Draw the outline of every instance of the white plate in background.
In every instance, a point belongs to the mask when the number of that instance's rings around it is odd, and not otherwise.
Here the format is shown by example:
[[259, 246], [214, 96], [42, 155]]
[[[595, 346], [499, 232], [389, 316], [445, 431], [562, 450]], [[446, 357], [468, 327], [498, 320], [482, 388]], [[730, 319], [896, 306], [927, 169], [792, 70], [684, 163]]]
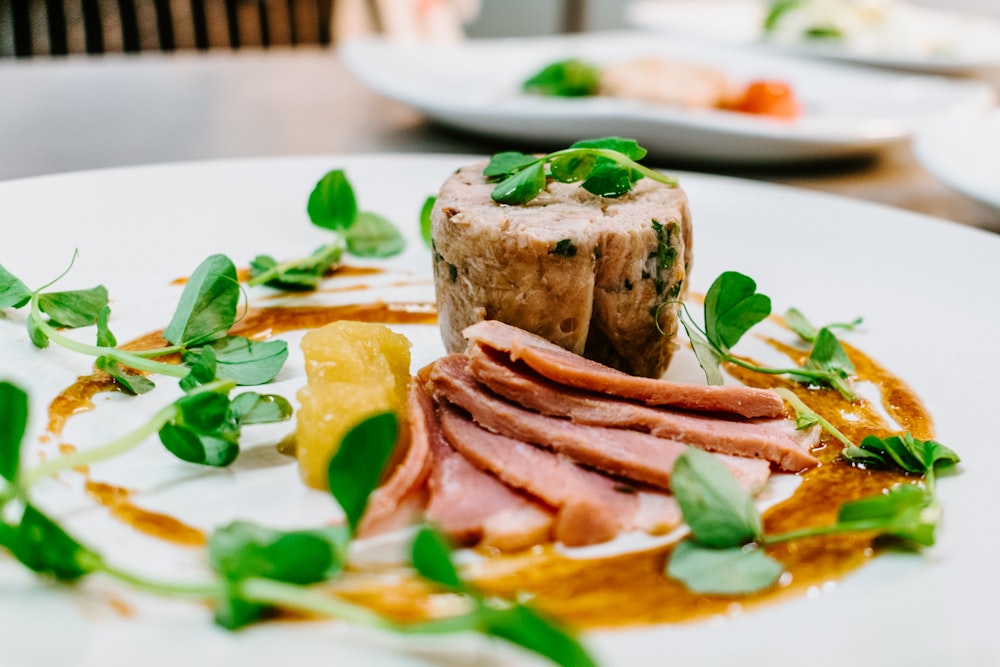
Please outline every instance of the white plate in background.
[[[634, 32], [470, 41], [445, 45], [404, 44], [375, 37], [346, 42], [338, 50], [344, 62], [357, 77], [380, 93], [413, 106], [445, 125], [531, 149], [559, 148], [581, 138], [614, 135], [635, 138], [658, 160], [680, 159], [741, 164], [781, 163], [872, 154], [908, 139], [916, 128], [929, 120], [979, 114], [992, 105], [996, 92], [985, 83], [908, 75], [772, 56], [701, 43], [684, 42], [647, 32]], [[651, 55], [700, 63], [723, 70], [734, 83], [744, 84], [753, 79], [778, 79], [790, 84], [804, 107], [803, 115], [791, 121], [720, 110], [687, 110], [633, 100], [606, 97], [564, 98], [525, 95], [520, 89], [523, 80], [553, 61], [575, 56], [600, 65]]]
[[913, 152], [918, 161], [937, 178], [954, 189], [991, 207], [1000, 215], [1000, 112], [996, 111], [989, 115], [959, 123], [941, 123], [927, 127], [916, 135], [913, 142]]
[[[1000, 452], [993, 440], [1000, 355], [992, 354], [1000, 324], [993, 291], [1000, 282], [1000, 236], [891, 208], [791, 188], [681, 172], [693, 213], [695, 246], [692, 288], [703, 293], [717, 273], [731, 268], [753, 276], [779, 312], [797, 305], [818, 323], [864, 316], [866, 325], [848, 339], [911, 385], [934, 415], [938, 439], [964, 457], [959, 474], [939, 480], [944, 516], [936, 546], [919, 555], [891, 553], [807, 595], [713, 621], [589, 633], [583, 638], [605, 667], [685, 665], [872, 667], [888, 664], [973, 666], [1000, 663], [1000, 641], [994, 627], [1000, 579], [993, 575], [1000, 538], [994, 529]], [[188, 274], [209, 253], [224, 252], [242, 267], [260, 251], [285, 259], [310, 252], [327, 237], [307, 221], [304, 204], [316, 180], [328, 169], [345, 168], [363, 209], [385, 214], [403, 230], [411, 244], [404, 255], [381, 263], [388, 273], [362, 279], [374, 289], [312, 296], [357, 303], [375, 298], [420, 302], [432, 298], [429, 251], [418, 238], [417, 215], [424, 200], [458, 167], [480, 156], [331, 156], [194, 163], [84, 172], [0, 183], [0, 215], [5, 231], [0, 263], [34, 287], [62, 272], [75, 248], [81, 256], [59, 287], [71, 290], [104, 282], [113, 300], [112, 327], [123, 341], [164, 325], [182, 288], [173, 281]], [[325, 621], [265, 624], [230, 635], [212, 626], [209, 611], [198, 604], [137, 594], [98, 577], [79, 590], [41, 582], [0, 556], [0, 663], [7, 667], [175, 667], [179, 664], [268, 667], [285, 662], [302, 667], [363, 664], [370, 667], [543, 665], [476, 636], [405, 639]], [[133, 488], [135, 504], [206, 529], [237, 517], [290, 528], [314, 525], [335, 515], [332, 500], [301, 485], [294, 463], [272, 453], [282, 429], [248, 432], [242, 458], [229, 470], [207, 470], [174, 461], [154, 438], [131, 454], [91, 467], [92, 477]], [[65, 476], [37, 489], [42, 506], [56, 508], [73, 533], [114, 562], [168, 579], [197, 580], [206, 570], [204, 554], [143, 536], [110, 517]], [[91, 367], [89, 359], [57, 349], [35, 350], [26, 340], [23, 310], [0, 316], [0, 378], [15, 380], [30, 391], [33, 409], [28, 438], [31, 455], [56, 443], [39, 443], [49, 400]], [[72, 419], [64, 438], [81, 448], [121, 434], [170, 399], [172, 383], [164, 379], [156, 392], [137, 398], [102, 394], [95, 411]], [[413, 369], [443, 353], [436, 326], [399, 327], [413, 340]], [[305, 381], [294, 343], [291, 360], [270, 390], [291, 396]], [[92, 329], [70, 334], [88, 340]]]
[[[653, 29], [672, 35], [756, 48], [789, 55], [815, 57], [850, 63], [938, 74], [973, 74], [979, 71], [1000, 67], [1000, 21], [989, 17], [943, 10], [907, 7], [907, 33], [915, 36], [910, 40], [895, 34], [893, 41], [877, 45], [866, 44], [864, 48], [851, 48], [833, 41], [802, 41], [790, 43], [779, 43], [765, 39], [763, 25], [770, 4], [759, 0], [639, 0], [626, 7], [626, 20], [632, 27]], [[944, 42], [953, 47], [948, 53], [924, 50], [916, 35], [933, 38], [935, 42]]]

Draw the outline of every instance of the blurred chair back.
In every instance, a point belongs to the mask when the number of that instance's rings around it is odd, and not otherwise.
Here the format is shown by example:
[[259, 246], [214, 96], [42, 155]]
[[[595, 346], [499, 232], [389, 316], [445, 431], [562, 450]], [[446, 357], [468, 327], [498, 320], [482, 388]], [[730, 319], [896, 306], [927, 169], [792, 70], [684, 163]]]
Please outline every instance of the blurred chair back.
[[334, 0], [0, 0], [0, 56], [25, 56], [148, 51], [201, 50], [220, 48], [287, 46], [330, 43], [330, 24]]

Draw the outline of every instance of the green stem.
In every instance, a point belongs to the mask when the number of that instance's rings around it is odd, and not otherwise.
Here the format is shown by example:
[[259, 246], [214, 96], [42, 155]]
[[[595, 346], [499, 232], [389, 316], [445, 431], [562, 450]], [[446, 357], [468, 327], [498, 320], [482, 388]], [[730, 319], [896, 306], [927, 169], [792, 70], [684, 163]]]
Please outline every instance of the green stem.
[[[111, 442], [101, 446], [71, 453], [41, 463], [23, 474], [20, 478], [22, 488], [26, 489], [40, 480], [70, 469], [108, 459], [124, 453], [137, 446], [156, 433], [167, 423], [176, 417], [178, 408], [174, 402], [154, 414], [152, 418], [134, 430]], [[208, 392], [228, 391], [234, 387], [235, 383], [231, 381], [215, 381], [199, 387], [187, 396]]]
[[772, 535], [766, 535], [761, 538], [760, 543], [765, 546], [769, 546], [799, 539], [849, 532], [880, 531], [885, 528], [886, 522], [884, 518], [872, 519], [837, 523], [830, 525], [805, 528]]
[[849, 439], [838, 429], [828, 421], [810, 408], [794, 393], [784, 388], [776, 388], [773, 390], [793, 406], [797, 414], [804, 415], [820, 424], [822, 428], [832, 435], [846, 447], [855, 447], [854, 443]]
[[805, 368], [789, 369], [762, 367], [745, 361], [731, 354], [715, 348], [717, 352], [721, 355], [724, 361], [754, 372], [771, 375], [789, 375], [797, 379], [802, 379], [830, 386], [839, 391], [844, 398], [850, 401], [856, 400], [857, 396], [840, 377], [824, 371], [813, 371]]
[[131, 368], [142, 371], [182, 378], [188, 374], [189, 369], [176, 365], [148, 360], [141, 356], [117, 348], [96, 346], [79, 342], [64, 335], [45, 321], [38, 303], [39, 292], [34, 292], [31, 301], [31, 317], [37, 326], [50, 340], [71, 351], [95, 357], [108, 356]]
[[328, 594], [323, 594], [300, 586], [262, 578], [250, 578], [239, 583], [239, 590], [241, 597], [251, 602], [271, 605], [329, 616], [372, 627], [388, 629], [396, 629], [396, 624], [365, 608], [345, 601]]
[[647, 177], [658, 182], [677, 187], [677, 179], [645, 166], [631, 159], [619, 152], [611, 149], [589, 148], [567, 148], [547, 155], [544, 159], [550, 161], [555, 158], [576, 153], [584, 152], [609, 159], [624, 167], [633, 169], [638, 171]]
[[223, 585], [217, 582], [198, 584], [181, 584], [170, 582], [155, 581], [123, 570], [101, 561], [97, 569], [107, 575], [136, 589], [157, 594], [191, 598], [210, 599], [221, 599], [226, 594]]

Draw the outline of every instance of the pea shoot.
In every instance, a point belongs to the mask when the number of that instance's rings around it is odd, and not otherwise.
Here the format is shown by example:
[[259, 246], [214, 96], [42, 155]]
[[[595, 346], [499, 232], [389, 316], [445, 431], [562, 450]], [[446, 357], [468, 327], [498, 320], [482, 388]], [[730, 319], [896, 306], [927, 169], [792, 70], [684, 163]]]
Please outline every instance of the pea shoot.
[[756, 372], [773, 375], [786, 375], [800, 382], [811, 383], [836, 389], [848, 400], [854, 401], [857, 397], [848, 380], [855, 373], [855, 369], [842, 345], [832, 332], [833, 328], [853, 329], [860, 322], [860, 318], [851, 323], [831, 325], [817, 329], [811, 325], [799, 311], [791, 310], [789, 319], [801, 337], [813, 346], [805, 364], [798, 368], [772, 368], [754, 364], [734, 354], [732, 349], [752, 327], [764, 320], [771, 314], [771, 299], [765, 295], [758, 293], [755, 281], [746, 275], [729, 270], [716, 278], [706, 294], [704, 305], [704, 327], [700, 327], [693, 319], [686, 307], [679, 309], [680, 320], [686, 331], [694, 352], [709, 384], [720, 385], [724, 382], [720, 365], [728, 363]]
[[[784, 566], [766, 552], [766, 547], [798, 539], [849, 532], [870, 532], [915, 547], [932, 546], [941, 511], [935, 494], [937, 470], [953, 467], [960, 459], [955, 452], [937, 442], [919, 440], [908, 434], [883, 438], [868, 435], [859, 448], [840, 436], [846, 442], [843, 457], [854, 464], [898, 469], [922, 478], [919, 483], [898, 484], [880, 495], [858, 499], [840, 506], [835, 523], [776, 534], [765, 534], [761, 517], [749, 493], [742, 489], [722, 463], [702, 450], [690, 448], [679, 458], [673, 470], [673, 489], [692, 534], [674, 548], [666, 567], [666, 573], [697, 593], [728, 595], [755, 593], [774, 586], [784, 571]], [[789, 391], [781, 393], [812, 424], [816, 416]]]
[[391, 257], [405, 248], [405, 239], [388, 219], [378, 214], [359, 210], [354, 189], [343, 170], [337, 169], [328, 172], [317, 182], [308, 199], [307, 213], [313, 225], [334, 233], [331, 240], [306, 257], [280, 263], [270, 255], [259, 255], [250, 262], [251, 275], [248, 286], [266, 285], [290, 291], [313, 290], [317, 288], [325, 275], [339, 263], [345, 251], [355, 256], [369, 258]]
[[494, 155], [483, 172], [487, 182], [497, 183], [490, 197], [499, 204], [524, 205], [539, 195], [545, 188], [549, 178], [564, 183], [580, 182], [585, 190], [601, 197], [617, 198], [631, 191], [638, 180], [645, 177], [670, 186], [677, 186], [676, 179], [638, 163], [648, 152], [634, 140], [617, 137], [605, 137], [575, 142], [571, 147], [542, 156], [529, 155], [518, 152], [504, 152]]

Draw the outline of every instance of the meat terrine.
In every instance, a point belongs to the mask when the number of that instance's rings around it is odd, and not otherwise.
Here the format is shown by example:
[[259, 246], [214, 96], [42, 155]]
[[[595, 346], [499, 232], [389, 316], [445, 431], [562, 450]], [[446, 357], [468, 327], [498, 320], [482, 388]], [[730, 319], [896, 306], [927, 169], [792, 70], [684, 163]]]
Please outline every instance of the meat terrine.
[[490, 197], [493, 186], [482, 174], [485, 163], [462, 167], [443, 184], [432, 213], [432, 233], [437, 306], [443, 340], [449, 352], [460, 352], [467, 346], [461, 330], [484, 319], [496, 319], [529, 331], [572, 351], [635, 375], [659, 377], [666, 369], [675, 346], [678, 301], [683, 298], [692, 257], [692, 231], [687, 197], [682, 189], [643, 178], [631, 192], [614, 199], [594, 195], [575, 184], [552, 182], [536, 199], [519, 206], [497, 204]]

